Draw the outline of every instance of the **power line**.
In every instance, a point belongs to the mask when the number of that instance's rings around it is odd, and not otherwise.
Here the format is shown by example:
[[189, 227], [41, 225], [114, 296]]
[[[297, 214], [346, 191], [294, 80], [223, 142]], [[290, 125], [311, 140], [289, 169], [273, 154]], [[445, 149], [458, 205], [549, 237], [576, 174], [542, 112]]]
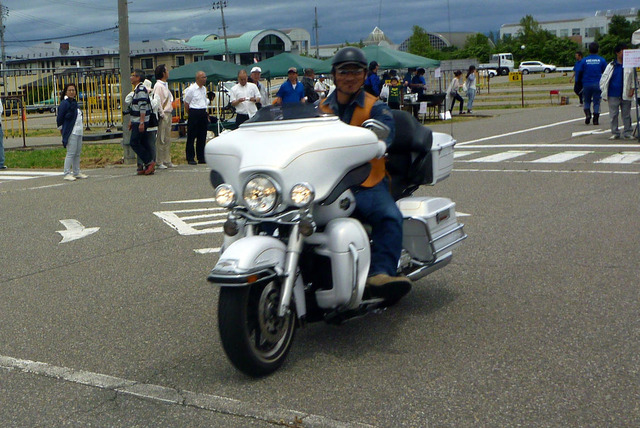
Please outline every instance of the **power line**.
[[51, 37], [39, 39], [19, 40], [7, 41], [4, 43], [15, 43], [36, 42], [70, 38], [82, 36], [99, 33], [118, 29], [118, 24], [116, 26], [104, 29], [70, 35], [55, 37]]

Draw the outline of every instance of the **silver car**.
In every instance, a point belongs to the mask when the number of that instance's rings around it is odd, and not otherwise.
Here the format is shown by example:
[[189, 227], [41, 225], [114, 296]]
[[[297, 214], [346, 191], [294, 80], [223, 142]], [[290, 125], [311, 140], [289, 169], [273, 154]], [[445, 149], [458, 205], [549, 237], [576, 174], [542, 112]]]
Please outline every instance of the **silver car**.
[[525, 74], [536, 72], [541, 72], [548, 73], [552, 72], [556, 70], [556, 66], [549, 64], [545, 64], [539, 61], [524, 61], [520, 63], [518, 70], [522, 73]]

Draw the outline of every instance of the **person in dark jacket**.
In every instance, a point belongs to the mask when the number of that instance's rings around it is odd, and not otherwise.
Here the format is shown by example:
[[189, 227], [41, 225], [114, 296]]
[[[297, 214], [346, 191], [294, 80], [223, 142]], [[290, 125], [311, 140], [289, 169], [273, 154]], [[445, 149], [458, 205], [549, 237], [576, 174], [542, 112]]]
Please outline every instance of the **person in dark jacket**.
[[57, 114], [57, 126], [61, 133], [63, 146], [67, 149], [67, 154], [64, 163], [64, 180], [70, 181], [74, 181], [79, 178], [85, 180], [88, 176], [80, 172], [80, 156], [82, 145], [83, 130], [82, 113], [78, 106], [76, 99], [77, 93], [77, 89], [74, 83], [67, 83], [61, 93], [61, 100]]
[[304, 91], [305, 96], [308, 103], [312, 104], [319, 99], [319, 94], [315, 90], [315, 73], [313, 69], [307, 68], [304, 73], [304, 76], [302, 80]]
[[369, 63], [367, 77], [365, 81], [364, 86], [365, 91], [377, 97], [381, 96], [380, 95], [381, 87], [381, 82], [379, 77], [377, 74], [379, 66], [376, 61], [372, 61]]

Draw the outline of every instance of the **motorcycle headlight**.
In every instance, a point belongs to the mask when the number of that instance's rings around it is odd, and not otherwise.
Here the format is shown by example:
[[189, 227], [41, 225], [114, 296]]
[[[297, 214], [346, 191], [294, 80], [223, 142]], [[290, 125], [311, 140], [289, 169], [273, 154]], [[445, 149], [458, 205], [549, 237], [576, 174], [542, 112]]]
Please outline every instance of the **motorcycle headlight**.
[[222, 207], [227, 208], [233, 207], [236, 202], [236, 196], [234, 191], [231, 185], [227, 184], [222, 184], [217, 186], [215, 190], [215, 197], [216, 203]]
[[276, 207], [278, 200], [278, 191], [275, 182], [268, 177], [261, 175], [257, 175], [248, 181], [244, 188], [243, 197], [245, 203], [248, 209], [256, 214], [263, 215], [268, 213]]
[[295, 184], [291, 190], [290, 196], [292, 201], [295, 206], [301, 208], [307, 206], [312, 203], [315, 197], [315, 192], [313, 188], [310, 184], [306, 183], [299, 183]]

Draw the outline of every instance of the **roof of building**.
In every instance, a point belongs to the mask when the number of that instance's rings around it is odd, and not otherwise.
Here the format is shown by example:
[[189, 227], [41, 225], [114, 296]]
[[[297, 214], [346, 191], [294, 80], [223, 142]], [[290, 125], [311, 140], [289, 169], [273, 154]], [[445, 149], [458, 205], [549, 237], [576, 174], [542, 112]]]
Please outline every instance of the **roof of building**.
[[[254, 50], [252, 50], [252, 43], [256, 37], [264, 33], [276, 34], [290, 40], [281, 30], [265, 29], [246, 32], [240, 35], [228, 36], [226, 40], [228, 48], [230, 54], [234, 54], [247, 53], [257, 51], [257, 46], [254, 46]], [[226, 47], [224, 38], [215, 40], [203, 41], [199, 38], [191, 37], [187, 43], [187, 45], [207, 49], [206, 56], [215, 56], [225, 54]]]
[[205, 34], [203, 35], [195, 35], [190, 38], [189, 38], [188, 42], [196, 42], [198, 43], [211, 41], [216, 40], [220, 37], [216, 34]]
[[99, 47], [78, 47], [67, 44], [69, 43], [49, 42], [45, 42], [27, 48], [10, 56], [10, 61], [32, 61], [41, 59], [46, 60], [61, 58], [94, 57], [97, 56], [118, 55], [118, 51], [114, 49]]
[[393, 45], [393, 43], [384, 33], [380, 28], [376, 26], [363, 42], [366, 45], [378, 45], [382, 44], [383, 45], [387, 44], [389, 45]]
[[144, 55], [180, 53], [203, 53], [207, 50], [196, 46], [188, 45], [182, 42], [165, 40], [145, 40], [140, 42], [132, 42], [130, 45], [130, 55], [133, 57]]

